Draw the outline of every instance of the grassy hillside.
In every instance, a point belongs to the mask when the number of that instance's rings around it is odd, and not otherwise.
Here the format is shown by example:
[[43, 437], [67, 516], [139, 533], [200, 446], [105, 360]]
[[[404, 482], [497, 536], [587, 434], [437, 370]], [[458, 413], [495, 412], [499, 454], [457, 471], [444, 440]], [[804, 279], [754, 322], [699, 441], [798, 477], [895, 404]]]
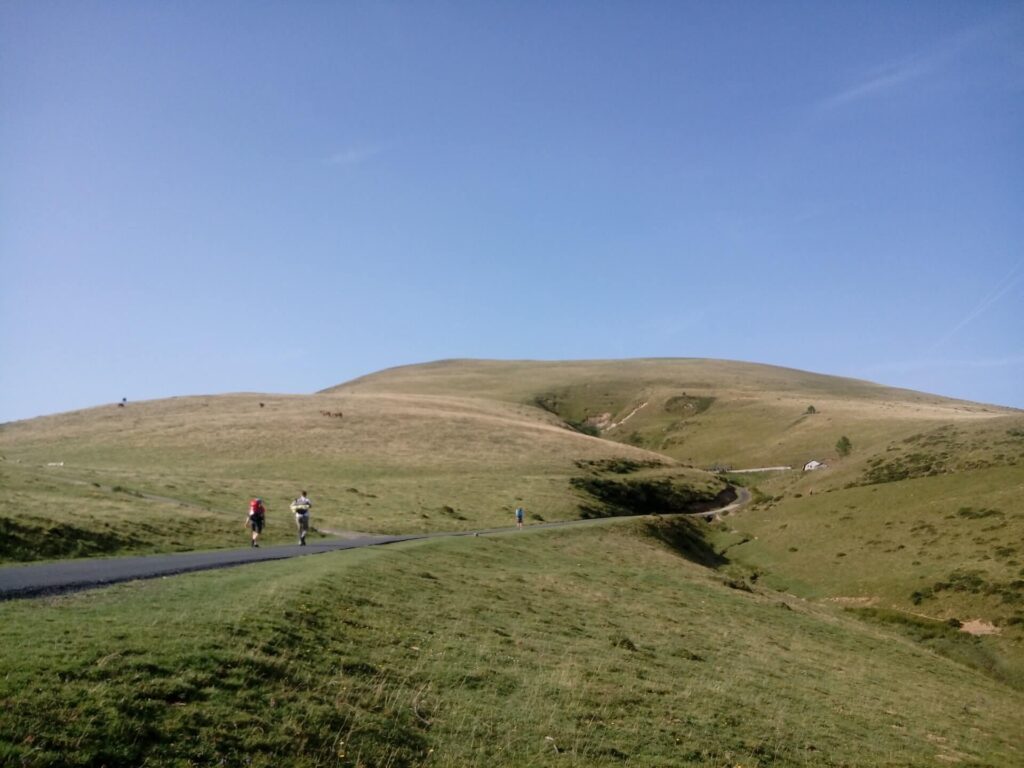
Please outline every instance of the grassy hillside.
[[[558, 363], [530, 362], [452, 361], [387, 370], [336, 388], [334, 392], [455, 392], [537, 406], [573, 425], [612, 440], [646, 447], [687, 463], [742, 468], [789, 465], [792, 471], [732, 476], [753, 487], [757, 504], [721, 524], [716, 540], [731, 558], [770, 586], [802, 596], [873, 611], [896, 611], [898, 616], [980, 624], [980, 629], [997, 633], [989, 640], [998, 658], [990, 665], [1007, 679], [1024, 680], [1024, 468], [1024, 413], [857, 381], [761, 365], [705, 360], [629, 360]], [[809, 473], [800, 470], [811, 458], [825, 462], [826, 468]], [[842, 455], [836, 443], [846, 436], [851, 450]]]
[[883, 448], [891, 441], [947, 424], [970, 425], [997, 418], [1020, 417], [1022, 412], [877, 385], [868, 382], [763, 365], [704, 359], [649, 359], [639, 360], [559, 362], [505, 361], [448, 361], [386, 370], [327, 390], [336, 393], [373, 392], [462, 395], [537, 406], [570, 423], [589, 428], [604, 438], [640, 446], [698, 466], [725, 465], [737, 468], [783, 465], [801, 466], [809, 460], [834, 458], [837, 439], [846, 434], [862, 451]]
[[911, 434], [877, 451], [853, 455], [822, 471], [781, 473], [754, 482], [756, 503], [720, 526], [717, 541], [732, 556], [763, 576], [763, 582], [776, 588], [853, 607], [886, 610], [966, 624], [973, 621], [975, 629], [995, 633], [992, 639], [1008, 667], [1003, 671], [1019, 683], [1024, 681], [1024, 522], [1024, 432], [1019, 418], [1011, 417]]
[[[842, 611], [741, 584], [680, 557], [697, 539], [689, 524], [645, 519], [606, 522], [592, 528], [434, 541], [385, 549], [347, 552], [123, 586], [58, 599], [0, 604], [0, 763], [33, 767], [119, 765], [386, 766], [847, 766], [1018, 765], [1024, 748], [1019, 722], [1024, 696], [968, 665], [932, 653], [887, 624], [864, 624]], [[984, 654], [983, 642], [951, 633], [965, 654]]]
[[673, 483], [700, 496], [716, 494], [724, 485], [711, 476], [680, 467], [671, 459], [579, 434], [540, 409], [496, 401], [454, 396], [355, 393], [338, 395], [289, 396], [242, 395], [182, 398], [105, 407], [0, 426], [0, 561], [110, 553], [239, 546], [246, 541], [242, 527], [249, 497], [262, 496], [268, 505], [268, 541], [291, 541], [293, 524], [286, 506], [304, 488], [314, 499], [314, 525], [321, 531], [407, 532], [462, 529], [510, 524], [515, 505], [524, 505], [530, 520], [555, 520], [615, 512], [572, 481], [608, 474], [627, 461], [631, 477]]
[[186, 576], [51, 600], [0, 603], [0, 765], [436, 765], [843, 766], [1018, 765], [1024, 692], [1024, 413], [769, 366], [702, 360], [637, 360], [564, 363], [452, 361], [381, 372], [316, 395], [195, 397], [112, 406], [0, 426], [0, 561], [242, 545], [246, 501], [256, 494], [268, 500], [271, 543], [292, 539], [287, 501], [306, 487], [322, 534], [351, 530], [398, 532], [509, 525], [514, 506], [525, 505], [528, 522], [691, 509], [721, 493], [726, 480], [693, 467], [748, 468], [825, 461], [824, 470], [727, 475], [751, 487], [754, 503], [710, 526], [652, 517], [599, 522], [591, 528], [441, 540]]

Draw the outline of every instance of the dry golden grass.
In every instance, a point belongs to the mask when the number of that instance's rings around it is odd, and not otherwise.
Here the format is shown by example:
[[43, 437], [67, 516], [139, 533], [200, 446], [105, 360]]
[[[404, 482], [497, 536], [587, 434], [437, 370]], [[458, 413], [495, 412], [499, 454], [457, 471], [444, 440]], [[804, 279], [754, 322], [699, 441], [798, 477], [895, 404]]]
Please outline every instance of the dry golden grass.
[[[129, 550], [237, 545], [245, 542], [239, 529], [250, 497], [261, 496], [268, 502], [268, 541], [289, 541], [293, 533], [287, 503], [304, 488], [314, 497], [314, 526], [323, 531], [361, 530], [391, 532], [462, 529], [510, 524], [517, 504], [546, 520], [577, 518], [580, 498], [568, 481], [582, 472], [577, 462], [623, 459], [662, 461], [647, 451], [578, 434], [544, 411], [529, 406], [471, 397], [358, 393], [337, 395], [275, 396], [249, 394], [181, 398], [98, 408], [4, 425], [0, 432], [0, 473], [10, 492], [0, 501], [0, 517], [34, 526], [25, 536], [80, 537], [79, 532], [56, 528], [67, 524], [89, 531], [107, 531], [124, 539], [142, 536]], [[701, 473], [688, 471], [696, 482], [708, 483]]]
[[[445, 361], [384, 371], [314, 395], [289, 396], [250, 394], [183, 398], [109, 406], [0, 426], [0, 472], [9, 491], [0, 501], [0, 518], [34, 517], [36, 527], [60, 523], [127, 536], [133, 525], [150, 525], [165, 532], [141, 537], [158, 547], [225, 546], [240, 541], [238, 529], [248, 498], [261, 495], [269, 503], [269, 541], [288, 541], [292, 534], [286, 503], [305, 488], [314, 496], [314, 526], [326, 531], [412, 532], [507, 525], [516, 505], [547, 520], [577, 517], [581, 498], [568, 481], [582, 472], [577, 462], [623, 459], [677, 462], [698, 467], [800, 465], [811, 459], [827, 460], [830, 469], [813, 475], [758, 479], [768, 492], [818, 493], [860, 481], [870, 462], [911, 436], [948, 428], [960, 435], [953, 453], [988, 455], [982, 445], [1024, 425], [1024, 415], [1016, 411], [772, 366], [698, 359], [656, 360], [553, 362]], [[565, 426], [606, 415], [615, 426], [594, 439]], [[854, 444], [850, 457], [836, 456], [835, 442], [845, 434]], [[681, 398], [694, 407], [674, 408]], [[710, 482], [693, 471], [694, 483]]]
[[[376, 393], [461, 394], [535, 405], [537, 397], [547, 397], [562, 418], [578, 421], [605, 416], [621, 425], [602, 431], [602, 437], [621, 442], [633, 443], [694, 465], [722, 464], [736, 467], [802, 464], [813, 458], [834, 458], [836, 440], [847, 434], [858, 449], [871, 450], [891, 440], [947, 423], [970, 424], [1021, 416], [1020, 411], [958, 400], [854, 380], [756, 364], [700, 359], [652, 359], [644, 360], [555, 362], [515, 361], [449, 361], [391, 369], [327, 390], [334, 393]], [[683, 395], [693, 398], [714, 398], [709, 408], [699, 413], [672, 413], [670, 401]]]

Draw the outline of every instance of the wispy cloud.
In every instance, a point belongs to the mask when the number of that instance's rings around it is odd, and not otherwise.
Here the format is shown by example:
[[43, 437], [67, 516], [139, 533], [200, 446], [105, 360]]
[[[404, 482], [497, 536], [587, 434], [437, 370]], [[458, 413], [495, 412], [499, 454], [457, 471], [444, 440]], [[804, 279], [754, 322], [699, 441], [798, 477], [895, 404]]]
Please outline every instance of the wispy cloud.
[[1019, 14], [1015, 12], [999, 15], [938, 41], [935, 45], [866, 71], [860, 78], [820, 100], [817, 105], [823, 109], [834, 109], [884, 94], [937, 73], [966, 51], [990, 45], [994, 38], [1014, 33], [1014, 28], [1019, 25]]
[[1024, 259], [1021, 259], [1010, 271], [976, 306], [930, 347], [931, 352], [943, 345], [961, 329], [990, 309], [1019, 283], [1024, 276]]
[[836, 93], [822, 100], [821, 104], [822, 108], [835, 108], [890, 90], [933, 72], [939, 62], [937, 57], [912, 57], [904, 61], [869, 73], [863, 80]]
[[326, 162], [328, 165], [345, 167], [359, 165], [368, 161], [381, 153], [384, 150], [378, 146], [361, 146], [357, 147], [351, 147], [334, 153], [327, 157]]

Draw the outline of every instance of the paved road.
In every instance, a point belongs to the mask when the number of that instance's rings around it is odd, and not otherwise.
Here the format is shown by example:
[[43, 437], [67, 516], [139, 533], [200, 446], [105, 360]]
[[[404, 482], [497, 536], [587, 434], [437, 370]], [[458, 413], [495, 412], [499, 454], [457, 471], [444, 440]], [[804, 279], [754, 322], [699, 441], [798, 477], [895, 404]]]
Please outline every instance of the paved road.
[[367, 536], [348, 539], [332, 539], [311, 543], [304, 548], [294, 545], [153, 555], [104, 558], [88, 558], [20, 566], [0, 567], [0, 599], [35, 596], [72, 591], [143, 578], [151, 578], [313, 554], [342, 549], [391, 543], [417, 537], [387, 536]]
[[[475, 531], [390, 536], [380, 535], [358, 535], [349, 538], [312, 541], [305, 547], [292, 545], [156, 555], [103, 558], [89, 558], [0, 568], [0, 600], [58, 594], [140, 579], [164, 577], [178, 574], [323, 553], [332, 551], [438, 537], [469, 536], [507, 532], [515, 528], [498, 528]], [[749, 492], [740, 487], [738, 499], [730, 505], [697, 513], [688, 516], [718, 516], [737, 509], [750, 499]], [[530, 529], [599, 523], [609, 518], [531, 524]]]

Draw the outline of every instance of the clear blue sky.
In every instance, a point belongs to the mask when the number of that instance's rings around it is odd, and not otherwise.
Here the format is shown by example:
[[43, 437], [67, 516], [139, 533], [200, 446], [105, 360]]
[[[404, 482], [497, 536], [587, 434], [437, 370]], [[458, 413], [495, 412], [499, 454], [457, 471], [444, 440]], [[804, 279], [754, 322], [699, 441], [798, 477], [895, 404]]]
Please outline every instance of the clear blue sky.
[[308, 393], [387, 366], [452, 357], [551, 359], [692, 356], [765, 362], [1024, 408], [1024, 2], [365, 2], [59, 2], [7, 0], [0, 10], [0, 422], [120, 400], [237, 391]]

